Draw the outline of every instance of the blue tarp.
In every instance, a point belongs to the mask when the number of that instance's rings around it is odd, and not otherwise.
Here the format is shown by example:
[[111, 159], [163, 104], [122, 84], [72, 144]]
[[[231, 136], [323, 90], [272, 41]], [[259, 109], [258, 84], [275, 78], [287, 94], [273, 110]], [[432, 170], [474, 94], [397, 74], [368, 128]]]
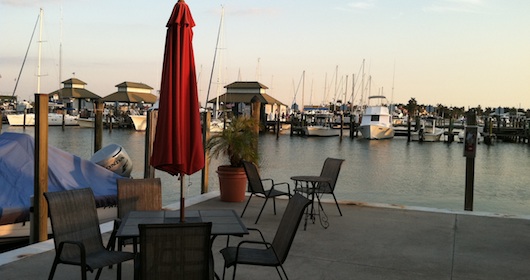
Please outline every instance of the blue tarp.
[[[34, 192], [35, 145], [34, 138], [29, 135], [21, 133], [11, 133], [5, 132], [0, 135], [0, 225], [25, 221], [29, 220], [30, 199]], [[116, 205], [117, 197], [116, 179], [122, 177], [94, 163], [49, 145], [48, 152], [48, 192], [91, 187], [96, 198], [97, 207], [102, 207]]]

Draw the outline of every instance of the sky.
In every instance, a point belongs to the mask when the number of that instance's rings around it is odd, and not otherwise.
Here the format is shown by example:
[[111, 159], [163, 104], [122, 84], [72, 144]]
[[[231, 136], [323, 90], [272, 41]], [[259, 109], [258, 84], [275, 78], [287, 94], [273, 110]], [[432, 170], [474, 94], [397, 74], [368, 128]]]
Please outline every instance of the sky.
[[[522, 0], [302, 0], [186, 0], [195, 21], [193, 41], [200, 102], [204, 106], [207, 95], [210, 100], [225, 92], [224, 86], [235, 81], [258, 81], [269, 88], [266, 93], [287, 104], [319, 104], [346, 100], [358, 104], [364, 103], [368, 95], [384, 95], [392, 103], [406, 103], [413, 97], [419, 104], [464, 107], [503, 107], [530, 108], [530, 16], [530, 1]], [[39, 27], [30, 41], [41, 7], [44, 12], [43, 20], [40, 93], [49, 93], [63, 86], [59, 82], [75, 77], [87, 83], [85, 88], [103, 97], [117, 91], [116, 85], [126, 81], [144, 83], [159, 90], [167, 22], [176, 1], [114, 0], [0, 0], [0, 95], [12, 95], [18, 78], [16, 93], [20, 99], [33, 100], [37, 89], [37, 72]], [[28, 56], [22, 69], [23, 61], [28, 49]]]

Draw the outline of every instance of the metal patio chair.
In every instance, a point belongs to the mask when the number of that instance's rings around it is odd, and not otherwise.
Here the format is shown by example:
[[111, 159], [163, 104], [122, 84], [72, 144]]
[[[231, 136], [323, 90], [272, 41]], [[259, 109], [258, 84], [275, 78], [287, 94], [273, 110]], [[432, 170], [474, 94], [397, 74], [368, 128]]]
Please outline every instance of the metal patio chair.
[[321, 206], [320, 201], [320, 197], [324, 194], [331, 194], [333, 197], [340, 215], [343, 216], [341, 211], [334, 192], [339, 173], [340, 173], [342, 163], [343, 163], [345, 159], [327, 158], [324, 163], [321, 172], [320, 176], [329, 178], [332, 180], [328, 183], [318, 183], [315, 189], [306, 187], [301, 187], [295, 186], [295, 192], [301, 192], [310, 195], [314, 191], [319, 202], [319, 206]]
[[[238, 264], [265, 266], [275, 267], [280, 278], [284, 278], [277, 267], [280, 267], [287, 280], [288, 277], [283, 267], [283, 264], [287, 257], [301, 220], [306, 208], [312, 201], [299, 194], [295, 194], [289, 201], [280, 223], [278, 227], [272, 243], [266, 242], [260, 230], [248, 228], [251, 230], [259, 232], [262, 241], [250, 241], [246, 240], [242, 241], [235, 247], [227, 247], [221, 250], [225, 263], [223, 273], [223, 280], [227, 267], [234, 266], [233, 279], [235, 279], [236, 271]], [[257, 248], [260, 244], [264, 247]]]
[[211, 253], [211, 239], [210, 239], [212, 223], [189, 223], [167, 224], [139, 224], [140, 238], [140, 247], [138, 272], [139, 279], [175, 279], [202, 280], [213, 279], [213, 265]]
[[[289, 183], [284, 182], [280, 183], [274, 183], [274, 179], [261, 179], [259, 172], [255, 164], [247, 161], [243, 161], [243, 165], [247, 176], [249, 189], [251, 193], [249, 197], [241, 215], [242, 218], [251, 199], [255, 195], [261, 195], [265, 197], [265, 200], [258, 215], [256, 219], [255, 224], [257, 224], [260, 217], [269, 198], [272, 198], [273, 204], [274, 213], [276, 216], [276, 209], [275, 198], [279, 196], [286, 196], [289, 198], [292, 196], [290, 192], [290, 187]], [[265, 181], [270, 181], [272, 187], [268, 190], [265, 190], [263, 183]], [[281, 185], [287, 185], [287, 192], [275, 189], [275, 187]]]
[[58, 263], [81, 266], [81, 271], [82, 279], [86, 280], [86, 274], [87, 270], [91, 272], [97, 269], [97, 274], [95, 279], [99, 279], [103, 267], [117, 264], [117, 278], [121, 280], [121, 263], [128, 260], [134, 259], [134, 254], [129, 252], [108, 251], [103, 244], [96, 207], [94, 196], [90, 188], [44, 193], [45, 198], [47, 199], [53, 234], [56, 253], [51, 270], [49, 275], [49, 279], [53, 279]]
[[[109, 240], [108, 249], [115, 250], [116, 234], [122, 219], [131, 211], [138, 211], [161, 210], [162, 208], [161, 182], [160, 178], [145, 178], [137, 179], [121, 178], [117, 180], [117, 185], [118, 209], [113, 231]], [[134, 243], [132, 239], [126, 240], [118, 240], [118, 246], [121, 246]], [[136, 246], [134, 246], [134, 252], [136, 252]]]

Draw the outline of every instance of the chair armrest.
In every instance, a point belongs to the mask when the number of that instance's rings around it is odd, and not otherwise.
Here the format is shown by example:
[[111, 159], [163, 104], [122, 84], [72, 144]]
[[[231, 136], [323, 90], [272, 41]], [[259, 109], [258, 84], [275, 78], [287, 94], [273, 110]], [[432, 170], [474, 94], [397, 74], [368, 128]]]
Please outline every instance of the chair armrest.
[[[270, 242], [262, 241], [242, 240], [244, 241], [239, 242], [237, 246], [237, 251], [239, 251], [239, 248], [243, 246], [241, 245], [248, 244], [252, 244], [265, 245], [265, 246], [267, 249], [273, 246], [272, 245]], [[236, 255], [238, 254], [237, 252]]]
[[274, 184], [273, 182], [273, 185], [271, 189], [274, 189], [275, 186], [283, 185], [287, 185], [287, 191], [289, 194], [289, 196], [291, 196], [290, 185], [288, 182], [280, 182], [282, 183], [278, 183]]
[[257, 231], [259, 233], [263, 243], [264, 241], [265, 243], [265, 239], [262, 233], [259, 229], [255, 228], [247, 228], [247, 230], [252, 231]]
[[86, 250], [84, 245], [82, 242], [74, 241], [64, 241], [60, 243], [57, 252], [57, 256], [60, 258], [63, 249], [65, 244], [67, 244], [74, 245], [78, 247], [80, 252], [81, 264], [86, 265]]

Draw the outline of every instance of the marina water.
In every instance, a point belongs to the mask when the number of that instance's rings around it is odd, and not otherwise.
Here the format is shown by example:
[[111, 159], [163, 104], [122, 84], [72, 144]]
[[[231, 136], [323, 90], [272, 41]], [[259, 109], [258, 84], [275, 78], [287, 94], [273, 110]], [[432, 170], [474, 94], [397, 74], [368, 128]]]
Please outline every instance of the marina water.
[[[336, 195], [338, 199], [356, 202], [379, 203], [457, 210], [464, 210], [466, 159], [463, 155], [463, 145], [456, 142], [449, 144], [441, 142], [431, 143], [407, 142], [406, 137], [396, 137], [390, 140], [366, 140], [359, 137], [354, 139], [346, 137], [307, 138], [297, 136], [281, 135], [278, 139], [272, 134], [261, 134], [259, 141], [261, 178], [272, 178], [277, 182], [289, 182], [293, 186], [290, 176], [299, 175], [318, 175], [326, 157], [345, 158], [337, 184]], [[530, 215], [530, 171], [528, 163], [530, 154], [530, 145], [498, 142], [491, 146], [482, 144], [478, 145], [475, 163], [474, 211], [513, 215]], [[90, 158], [93, 153], [94, 139], [94, 130], [77, 127], [49, 127], [49, 144], [86, 159]], [[134, 178], [143, 178], [145, 133], [127, 129], [115, 129], [103, 132], [103, 147], [113, 143], [123, 146], [131, 158], [134, 165], [132, 174]], [[179, 178], [157, 170], [155, 175], [163, 180], [163, 205], [179, 201]], [[201, 171], [189, 176], [185, 176], [186, 196], [195, 196], [200, 193]], [[219, 164], [224, 164], [223, 159], [212, 159], [210, 166], [209, 183], [209, 190], [218, 190], [218, 180], [215, 170]], [[16, 132], [34, 135], [34, 127], [12, 127], [3, 124], [2, 132]]]

